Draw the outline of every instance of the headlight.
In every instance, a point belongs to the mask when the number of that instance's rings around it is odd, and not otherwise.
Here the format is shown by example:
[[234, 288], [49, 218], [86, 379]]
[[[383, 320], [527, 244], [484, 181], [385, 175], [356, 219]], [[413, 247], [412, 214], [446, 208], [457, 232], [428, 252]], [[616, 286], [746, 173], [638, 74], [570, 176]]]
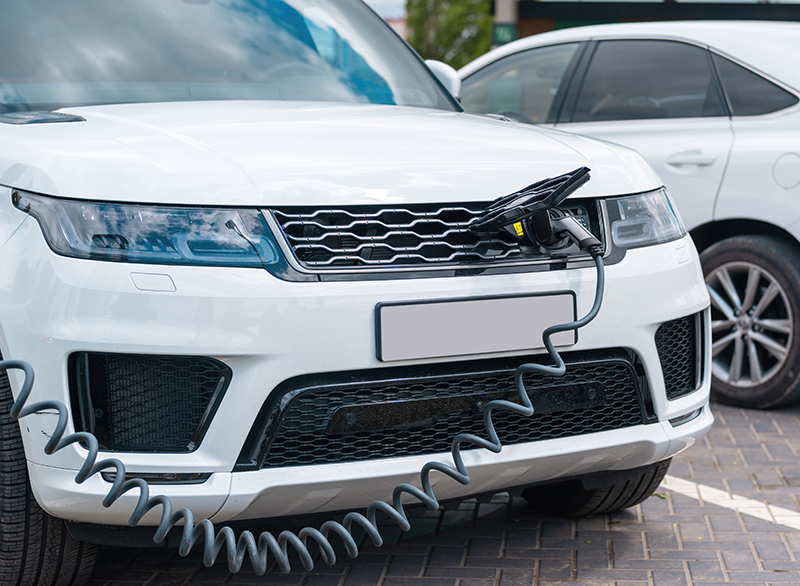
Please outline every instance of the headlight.
[[605, 199], [610, 222], [612, 239], [615, 246], [626, 248], [634, 248], [664, 243], [681, 238], [687, 234], [666, 190], [662, 188], [656, 191], [630, 196]]
[[240, 267], [266, 267], [283, 261], [262, 214], [258, 210], [169, 206], [110, 203], [53, 198], [14, 190], [12, 197], [14, 205], [37, 220], [51, 249], [61, 255], [76, 258], [136, 263]]

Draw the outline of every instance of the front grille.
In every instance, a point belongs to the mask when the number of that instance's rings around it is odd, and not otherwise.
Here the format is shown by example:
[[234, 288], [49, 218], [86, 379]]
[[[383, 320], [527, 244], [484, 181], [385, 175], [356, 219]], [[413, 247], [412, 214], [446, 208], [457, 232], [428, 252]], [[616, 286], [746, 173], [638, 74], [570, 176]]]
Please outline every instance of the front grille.
[[231, 378], [231, 371], [225, 364], [211, 358], [90, 353], [77, 353], [70, 356], [70, 384], [76, 430], [90, 431], [97, 436], [101, 449], [113, 451], [142, 452], [189, 452], [196, 448]]
[[[532, 258], [532, 251], [522, 249], [517, 238], [503, 231], [490, 236], [479, 235], [469, 230], [468, 226], [486, 210], [487, 202], [452, 205], [411, 205], [386, 208], [371, 206], [356, 206], [345, 208], [275, 208], [272, 213], [296, 259], [305, 269], [320, 270], [330, 269], [475, 264], [493, 264]], [[600, 231], [596, 219], [596, 209], [590, 213], [591, 205], [571, 205], [567, 208], [589, 229], [598, 235]], [[575, 254], [579, 251], [573, 247], [559, 251], [565, 254]]]
[[[523, 361], [544, 361], [541, 356], [526, 359], [461, 363], [424, 368], [386, 369], [377, 379], [368, 373], [351, 382], [336, 382], [334, 375], [321, 375], [288, 382], [272, 394], [253, 429], [237, 466], [237, 470], [335, 463], [447, 452], [454, 437], [460, 433], [471, 433], [485, 437], [481, 408], [487, 401], [500, 398], [517, 401], [513, 380], [514, 368]], [[506, 445], [573, 436], [628, 427], [646, 423], [643, 395], [647, 390], [640, 389], [636, 361], [628, 352], [618, 351], [567, 356], [567, 374], [562, 377], [526, 375], [524, 379], [536, 411], [531, 418], [503, 411], [495, 411], [494, 418], [500, 439]]]
[[698, 342], [698, 330], [702, 314], [696, 314], [663, 323], [656, 331], [655, 340], [664, 378], [667, 398], [671, 400], [678, 398], [694, 391], [700, 386], [698, 376], [701, 354], [700, 344]]

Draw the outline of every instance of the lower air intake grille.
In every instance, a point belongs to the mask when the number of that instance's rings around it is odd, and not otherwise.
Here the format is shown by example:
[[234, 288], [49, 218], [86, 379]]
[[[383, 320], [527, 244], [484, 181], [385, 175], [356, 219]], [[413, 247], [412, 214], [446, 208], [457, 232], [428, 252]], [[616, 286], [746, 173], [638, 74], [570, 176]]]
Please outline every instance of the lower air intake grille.
[[102, 450], [140, 452], [190, 452], [196, 448], [231, 378], [231, 371], [225, 364], [211, 358], [88, 353], [79, 353], [71, 356], [70, 363], [71, 386], [76, 429], [92, 432], [97, 436]]
[[699, 387], [698, 373], [700, 360], [700, 348], [698, 342], [698, 329], [702, 314], [696, 314], [663, 323], [658, 329], [655, 336], [656, 345], [663, 373], [667, 398], [671, 400], [678, 398], [694, 391]]
[[[340, 383], [325, 375], [289, 381], [272, 394], [245, 446], [237, 470], [335, 463], [446, 452], [457, 433], [472, 433], [485, 436], [481, 413], [482, 404], [494, 399], [516, 400], [512, 372], [521, 361], [539, 361], [541, 357], [512, 361], [490, 361], [444, 365], [436, 371], [426, 368], [383, 371], [383, 377], [357, 376], [358, 380]], [[579, 435], [645, 424], [643, 396], [633, 357], [621, 350], [570, 357], [565, 377], [525, 376], [525, 382], [536, 411], [532, 418], [495, 410], [494, 419], [502, 443], [506, 445]]]

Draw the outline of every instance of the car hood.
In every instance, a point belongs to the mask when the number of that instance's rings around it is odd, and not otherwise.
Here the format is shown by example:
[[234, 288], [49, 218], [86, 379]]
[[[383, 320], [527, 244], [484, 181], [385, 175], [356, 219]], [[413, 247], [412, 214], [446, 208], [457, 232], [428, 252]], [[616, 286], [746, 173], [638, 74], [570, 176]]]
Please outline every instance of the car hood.
[[518, 190], [534, 182], [584, 166], [592, 168], [592, 179], [577, 195], [613, 195], [645, 191], [660, 186], [660, 181], [636, 152], [586, 138], [468, 114], [386, 106], [258, 102], [199, 102], [102, 106], [61, 110], [83, 117], [86, 121], [19, 125], [0, 124], [0, 184], [44, 194], [95, 200], [178, 204], [255, 206], [341, 204], [393, 204], [424, 201], [448, 202], [487, 201]]

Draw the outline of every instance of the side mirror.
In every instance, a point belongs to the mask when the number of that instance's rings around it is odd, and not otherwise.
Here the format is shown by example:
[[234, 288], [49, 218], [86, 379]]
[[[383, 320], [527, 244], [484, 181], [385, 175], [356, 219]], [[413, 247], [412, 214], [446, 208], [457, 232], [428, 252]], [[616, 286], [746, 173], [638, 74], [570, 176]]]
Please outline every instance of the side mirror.
[[447, 90], [458, 100], [460, 96], [461, 82], [459, 75], [455, 69], [443, 62], [435, 60], [426, 60], [425, 63], [431, 71]]

